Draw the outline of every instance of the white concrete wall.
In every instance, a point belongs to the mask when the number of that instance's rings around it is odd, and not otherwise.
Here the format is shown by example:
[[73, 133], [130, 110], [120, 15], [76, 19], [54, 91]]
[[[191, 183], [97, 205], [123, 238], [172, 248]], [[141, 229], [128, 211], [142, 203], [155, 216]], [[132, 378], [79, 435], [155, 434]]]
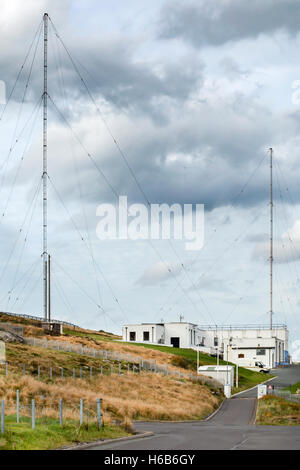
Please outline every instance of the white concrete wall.
[[[123, 341], [130, 341], [130, 332], [135, 332], [135, 342], [156, 343], [163, 335], [164, 331], [164, 327], [160, 325], [154, 324], [141, 324], [137, 325], [125, 325], [122, 330], [122, 337]], [[144, 332], [149, 332], [149, 341], [144, 341]]]
[[[135, 342], [158, 343], [171, 346], [171, 338], [179, 338], [180, 348], [194, 348], [198, 345], [212, 350], [215, 349], [215, 338], [218, 337], [219, 346], [220, 350], [224, 352], [224, 357], [226, 360], [226, 346], [231, 338], [232, 344], [240, 344], [240, 347], [248, 345], [247, 361], [254, 360], [260, 360], [269, 367], [284, 361], [285, 357], [284, 351], [288, 351], [288, 331], [282, 328], [270, 330], [256, 329], [240, 329], [222, 330], [212, 329], [204, 330], [190, 323], [184, 322], [173, 322], [162, 324], [148, 324], [124, 325], [123, 330], [123, 341], [130, 341], [130, 332], [135, 332], [136, 337]], [[256, 357], [256, 349], [251, 352], [251, 348], [273, 348], [273, 356], [269, 351], [266, 356]], [[149, 341], [144, 341], [144, 331], [149, 332]], [[233, 357], [232, 362], [235, 362], [238, 358]]]
[[220, 349], [225, 344], [227, 339], [232, 338], [232, 343], [237, 339], [251, 339], [259, 341], [260, 340], [262, 341], [268, 339], [277, 338], [279, 341], [276, 346], [275, 362], [284, 362], [284, 351], [288, 351], [288, 330], [284, 328], [276, 328], [272, 330], [266, 329], [267, 330], [256, 328], [258, 329], [246, 329], [216, 330], [210, 329], [205, 332], [206, 336], [206, 342], [205, 346], [210, 347], [214, 347], [214, 338], [217, 337], [219, 338], [219, 343]]
[[196, 326], [192, 324], [188, 323], [177, 323], [165, 323], [165, 332], [166, 344], [171, 344], [171, 338], [174, 337], [174, 338], [179, 337], [180, 343], [180, 348], [188, 348], [193, 347], [201, 343], [203, 337], [205, 337], [205, 332], [201, 330]]
[[227, 371], [209, 371], [211, 370], [205, 371], [198, 371], [198, 374], [213, 378], [219, 382], [224, 385], [229, 381], [229, 383], [233, 388], [234, 384], [234, 373], [235, 375], [234, 369], [230, 369], [227, 373]]
[[[278, 355], [277, 344], [278, 342], [276, 338], [249, 338], [237, 339], [237, 338], [232, 340], [232, 348], [229, 344], [229, 339], [224, 340], [224, 360], [227, 360], [227, 344], [228, 346], [228, 360], [241, 366], [248, 367], [255, 367], [255, 362], [262, 362], [265, 366], [270, 368], [274, 367], [276, 360], [276, 352]], [[258, 350], [265, 350], [265, 354], [257, 354]], [[243, 353], [243, 358], [237, 357]]]
[[[130, 341], [130, 332], [135, 332], [135, 342], [144, 342], [166, 344], [164, 345], [171, 346], [171, 338], [179, 338], [179, 342], [180, 348], [187, 348], [194, 347], [202, 343], [203, 338], [205, 338], [205, 332], [193, 324], [180, 322], [173, 322], [175, 323], [157, 324], [147, 324], [123, 325], [122, 334], [123, 341]], [[149, 341], [144, 341], [144, 333], [145, 331], [149, 332]], [[164, 339], [164, 343], [159, 341]]]

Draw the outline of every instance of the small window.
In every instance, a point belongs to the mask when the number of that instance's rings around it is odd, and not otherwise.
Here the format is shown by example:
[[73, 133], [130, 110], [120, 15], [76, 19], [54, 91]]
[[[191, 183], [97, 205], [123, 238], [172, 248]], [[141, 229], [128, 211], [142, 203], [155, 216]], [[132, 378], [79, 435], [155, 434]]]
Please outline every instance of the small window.
[[262, 355], [260, 356], [264, 355], [263, 356], [266, 354], [266, 350], [264, 349], [257, 349], [256, 354], [258, 355]]
[[214, 346], [218, 346], [218, 337], [214, 337]]
[[149, 331], [144, 331], [143, 334], [143, 341], [149, 341], [149, 336], [150, 338]]
[[130, 341], [136, 341], [136, 332], [131, 332], [130, 331], [129, 336]]
[[245, 357], [244, 354], [240, 353], [239, 355], [238, 353], [238, 358], [244, 358]]

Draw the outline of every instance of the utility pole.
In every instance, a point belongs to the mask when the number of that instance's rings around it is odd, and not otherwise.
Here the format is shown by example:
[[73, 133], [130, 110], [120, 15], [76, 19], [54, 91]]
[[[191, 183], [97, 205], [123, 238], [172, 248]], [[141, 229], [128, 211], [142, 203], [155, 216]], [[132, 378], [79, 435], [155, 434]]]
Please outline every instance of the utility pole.
[[50, 324], [51, 318], [51, 275], [50, 254], [48, 254], [48, 320]]
[[270, 329], [272, 332], [273, 320], [273, 265], [273, 150], [274, 149], [270, 148], [270, 202]]
[[48, 99], [47, 90], [47, 70], [48, 48], [48, 15], [46, 12], [43, 17], [44, 29], [44, 75], [43, 98], [43, 172], [42, 176], [43, 182], [43, 283], [44, 305], [44, 319], [47, 323], [48, 319], [48, 305], [47, 282], [47, 213], [47, 142], [47, 97]]

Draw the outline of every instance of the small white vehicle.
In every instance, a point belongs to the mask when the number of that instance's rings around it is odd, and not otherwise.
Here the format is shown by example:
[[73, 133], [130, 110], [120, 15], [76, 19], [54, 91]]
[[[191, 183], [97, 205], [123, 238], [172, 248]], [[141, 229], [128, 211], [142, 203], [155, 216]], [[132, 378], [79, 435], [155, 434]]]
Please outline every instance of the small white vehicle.
[[249, 367], [247, 367], [248, 369], [257, 371], [263, 373], [270, 373], [270, 369], [265, 366], [261, 361], [255, 361], [255, 363]]

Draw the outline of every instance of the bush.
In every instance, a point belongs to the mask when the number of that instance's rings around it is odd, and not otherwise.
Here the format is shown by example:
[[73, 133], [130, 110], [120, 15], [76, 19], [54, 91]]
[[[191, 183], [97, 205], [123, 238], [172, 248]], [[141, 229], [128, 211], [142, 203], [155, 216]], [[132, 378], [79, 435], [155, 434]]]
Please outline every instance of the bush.
[[172, 365], [185, 369], [195, 369], [195, 366], [194, 361], [191, 360], [181, 356], [177, 356], [173, 358], [172, 357], [171, 363]]

